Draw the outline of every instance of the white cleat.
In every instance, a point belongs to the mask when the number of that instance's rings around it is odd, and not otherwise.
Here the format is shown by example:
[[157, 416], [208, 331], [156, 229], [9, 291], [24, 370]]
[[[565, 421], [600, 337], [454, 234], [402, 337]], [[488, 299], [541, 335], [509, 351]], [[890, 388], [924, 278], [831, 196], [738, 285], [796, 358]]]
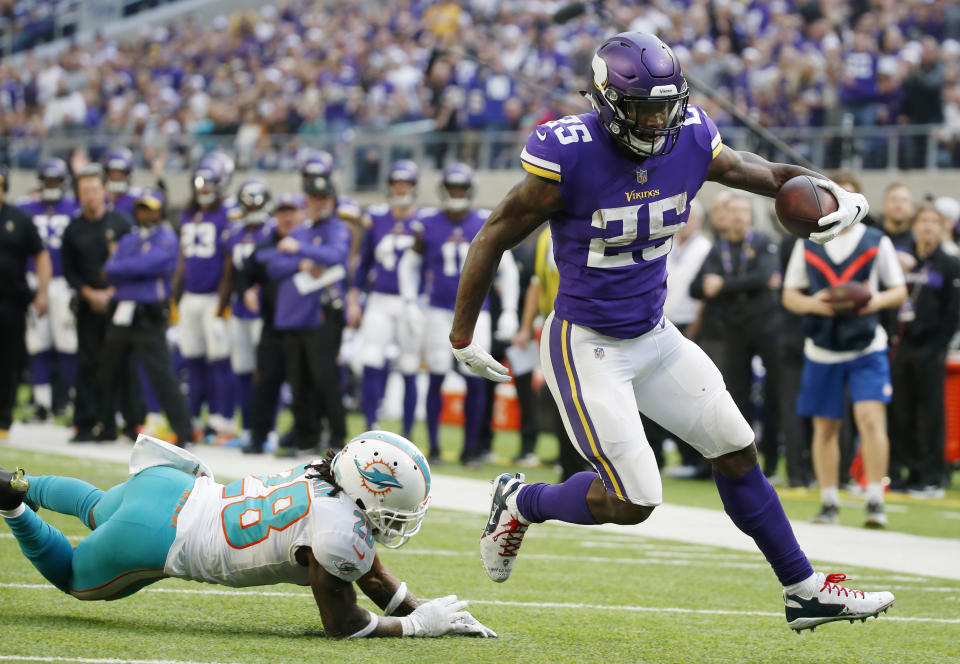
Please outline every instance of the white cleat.
[[894, 595], [889, 592], [866, 592], [837, 585], [847, 578], [844, 574], [826, 574], [816, 573], [811, 581], [812, 592], [784, 593], [786, 619], [790, 628], [798, 632], [805, 629], [813, 629], [820, 624], [841, 620], [848, 620], [852, 623], [856, 618], [865, 622], [868, 617], [877, 616], [882, 612], [886, 612], [894, 603]]
[[513, 514], [506, 501], [523, 486], [524, 476], [521, 472], [515, 475], [505, 473], [500, 475], [492, 481], [490, 514], [480, 539], [480, 548], [482, 565], [489, 578], [496, 582], [503, 582], [508, 579], [524, 536], [529, 526], [518, 514]]

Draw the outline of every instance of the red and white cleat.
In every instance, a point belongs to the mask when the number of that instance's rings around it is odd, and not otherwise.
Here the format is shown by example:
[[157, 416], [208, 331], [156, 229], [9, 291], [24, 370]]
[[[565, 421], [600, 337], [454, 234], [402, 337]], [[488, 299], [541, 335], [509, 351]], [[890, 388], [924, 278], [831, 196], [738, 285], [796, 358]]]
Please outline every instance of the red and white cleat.
[[482, 564], [489, 578], [496, 582], [504, 582], [509, 578], [520, 546], [530, 524], [515, 510], [515, 500], [513, 510], [508, 505], [508, 500], [523, 486], [524, 476], [521, 472], [515, 475], [505, 473], [492, 480], [491, 503], [489, 517], [480, 539], [480, 548]]
[[863, 621], [882, 612], [886, 612], [894, 603], [894, 595], [888, 591], [876, 592], [866, 592], [837, 585], [846, 579], [845, 574], [828, 574], [816, 573], [804, 583], [804, 588], [794, 593], [784, 592], [785, 610], [788, 626], [799, 633], [803, 629], [813, 629], [820, 624], [840, 620], [848, 620], [852, 622], [856, 619]]

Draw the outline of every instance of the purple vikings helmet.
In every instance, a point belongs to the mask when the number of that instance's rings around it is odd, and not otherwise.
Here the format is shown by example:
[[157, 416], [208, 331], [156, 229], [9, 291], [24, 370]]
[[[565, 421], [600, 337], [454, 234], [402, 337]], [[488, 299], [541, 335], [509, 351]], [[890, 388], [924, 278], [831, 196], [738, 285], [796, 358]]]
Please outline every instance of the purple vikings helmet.
[[[465, 163], [454, 163], [443, 169], [439, 192], [443, 209], [452, 212], [461, 212], [467, 210], [472, 205], [474, 194], [474, 183], [473, 170]], [[455, 188], [461, 188], [465, 194], [461, 196], [453, 196], [450, 191]]]
[[388, 185], [397, 182], [405, 182], [412, 183], [414, 187], [411, 193], [400, 195], [396, 195], [388, 193], [388, 202], [391, 206], [400, 207], [405, 207], [413, 204], [416, 197], [416, 188], [419, 178], [419, 169], [416, 163], [408, 159], [401, 159], [396, 161], [392, 164], [388, 173], [387, 180]]
[[199, 166], [211, 166], [220, 172], [221, 176], [220, 187], [221, 187], [220, 196], [224, 197], [236, 168], [235, 160], [226, 152], [218, 148], [205, 155], [200, 161]]
[[41, 184], [40, 196], [43, 202], [52, 204], [60, 201], [63, 197], [66, 189], [69, 172], [66, 162], [59, 158], [51, 158], [41, 163], [38, 169], [38, 178]]
[[[106, 188], [108, 192], [116, 194], [122, 194], [128, 192], [130, 185], [130, 179], [133, 168], [133, 154], [128, 148], [116, 148], [109, 151], [105, 156], [103, 162], [103, 166], [106, 173]], [[114, 176], [115, 173], [121, 173], [121, 177]]]
[[302, 179], [303, 193], [336, 197], [332, 178], [334, 167], [334, 161], [332, 156], [328, 151], [309, 151], [300, 164], [300, 171]]
[[272, 195], [266, 182], [260, 179], [251, 179], [242, 183], [237, 194], [237, 202], [242, 214], [241, 220], [244, 225], [263, 225], [269, 218], [272, 211], [271, 201]]
[[597, 112], [602, 123], [617, 142], [630, 151], [642, 157], [665, 155], [673, 149], [684, 123], [689, 91], [678, 60], [670, 48], [654, 35], [635, 32], [624, 32], [607, 39], [598, 49], [592, 60], [593, 87], [586, 95]]
[[224, 174], [216, 162], [198, 165], [192, 174], [191, 183], [194, 201], [201, 207], [209, 207], [214, 205], [221, 197], [222, 185], [224, 181]]

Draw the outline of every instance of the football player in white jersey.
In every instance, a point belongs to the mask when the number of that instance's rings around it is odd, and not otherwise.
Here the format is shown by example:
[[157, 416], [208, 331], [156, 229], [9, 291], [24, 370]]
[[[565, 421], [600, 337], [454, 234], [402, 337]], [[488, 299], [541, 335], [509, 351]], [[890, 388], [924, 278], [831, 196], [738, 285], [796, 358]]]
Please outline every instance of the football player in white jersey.
[[[162, 578], [173, 577], [237, 587], [291, 583], [312, 587], [326, 635], [341, 637], [390, 636], [437, 636], [452, 633], [489, 637], [497, 635], [466, 612], [466, 603], [452, 595], [422, 603], [379, 560], [375, 543], [396, 549], [418, 532], [430, 500], [430, 470], [426, 459], [410, 441], [386, 431], [369, 431], [351, 440], [338, 454], [270, 476], [249, 476], [227, 485], [218, 484], [205, 464], [190, 453], [142, 435], [131, 456], [131, 479], [105, 492], [78, 479], [52, 476], [27, 477], [22, 470], [0, 472], [0, 513], [13, 532], [27, 558], [55, 587], [82, 600], [111, 600], [125, 597]], [[93, 531], [74, 549], [62, 533], [40, 519], [29, 505], [76, 516]], [[357, 605], [353, 582], [384, 611], [380, 617]]]

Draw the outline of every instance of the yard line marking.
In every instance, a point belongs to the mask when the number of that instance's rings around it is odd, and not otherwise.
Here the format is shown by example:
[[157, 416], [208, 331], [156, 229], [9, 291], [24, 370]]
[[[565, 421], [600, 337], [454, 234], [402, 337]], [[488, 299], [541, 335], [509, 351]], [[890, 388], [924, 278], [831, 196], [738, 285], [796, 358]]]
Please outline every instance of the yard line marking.
[[[622, 611], [662, 613], [771, 617], [783, 617], [783, 612], [711, 609], [694, 609], [679, 607], [656, 607], [621, 605], [606, 605], [579, 603], [537, 602], [473, 599], [466, 599], [470, 604], [501, 606], [510, 606], [522, 608], [539, 608], [578, 609], [608, 611]], [[312, 598], [312, 594], [305, 592], [280, 592], [204, 589], [146, 588], [139, 593], [185, 594], [229, 596]], [[906, 622], [925, 622], [943, 624], [960, 624], [960, 619], [896, 616], [884, 615], [883, 620]], [[0, 588], [11, 588], [57, 590], [53, 586], [40, 584], [0, 584]]]
[[0, 660], [5, 661], [55, 662], [73, 662], [95, 664], [220, 664], [216, 662], [200, 662], [173, 660], [138, 660], [111, 658], [86, 658], [64, 657], [48, 657], [17, 655], [0, 655]]

